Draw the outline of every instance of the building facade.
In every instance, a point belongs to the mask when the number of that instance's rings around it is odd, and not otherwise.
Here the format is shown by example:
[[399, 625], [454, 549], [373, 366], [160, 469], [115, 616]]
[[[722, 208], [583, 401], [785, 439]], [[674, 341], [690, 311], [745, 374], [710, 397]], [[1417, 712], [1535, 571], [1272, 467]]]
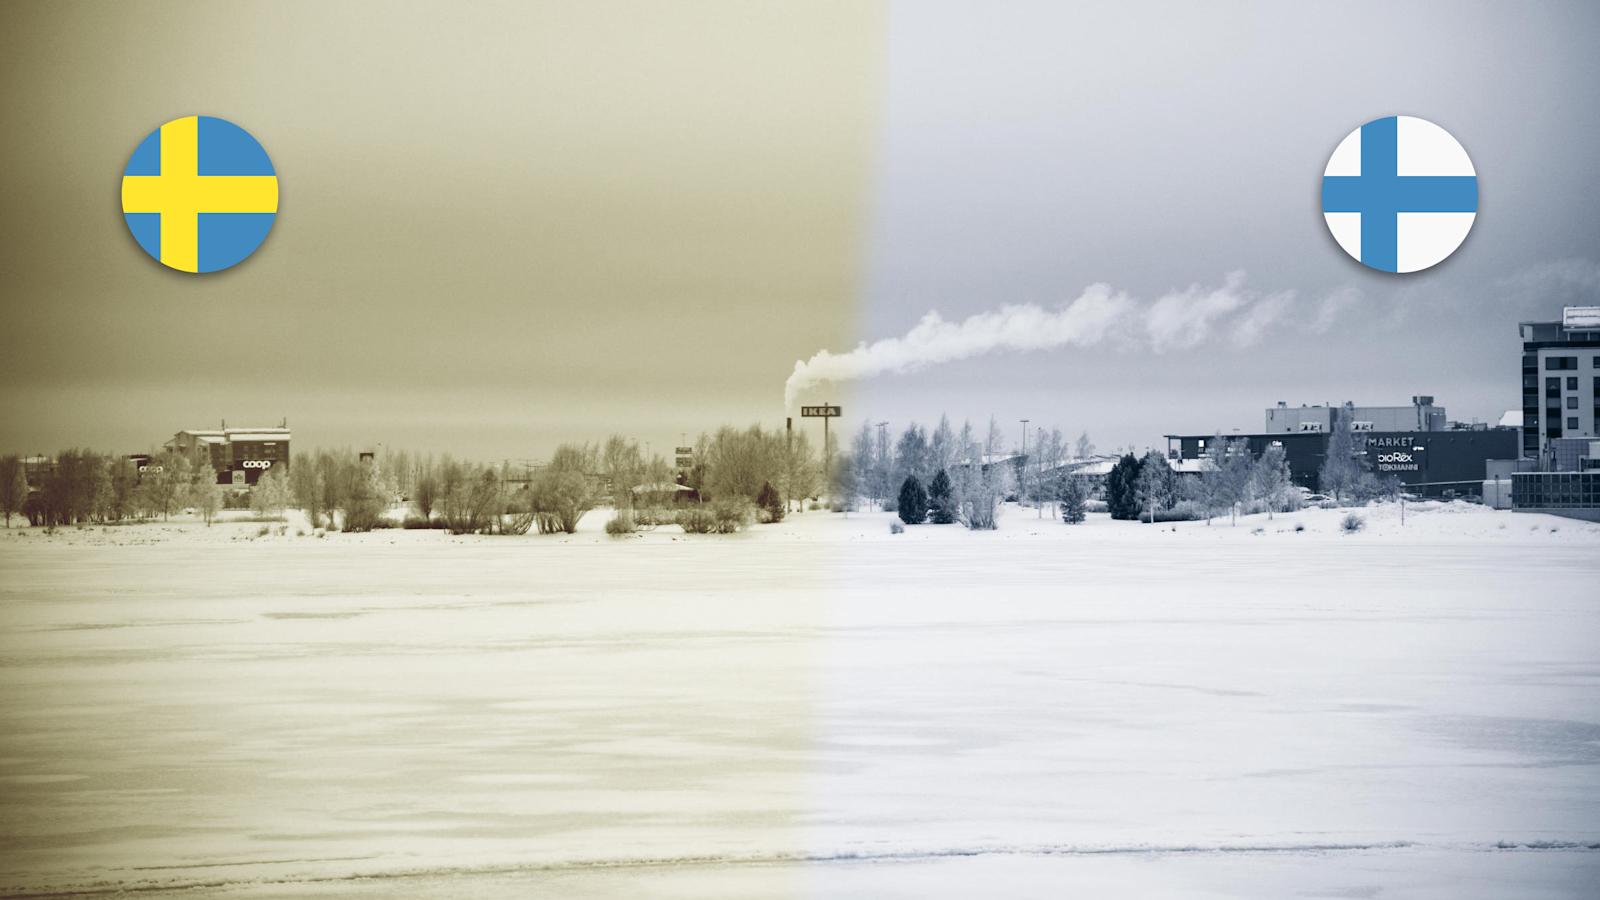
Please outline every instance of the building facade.
[[216, 473], [218, 484], [243, 487], [256, 484], [263, 475], [274, 468], [284, 472], [289, 466], [291, 433], [286, 424], [276, 427], [189, 429], [178, 432], [166, 445], [166, 449], [194, 458], [206, 458]]
[[1409, 406], [1332, 406], [1324, 404], [1291, 407], [1282, 401], [1265, 411], [1265, 434], [1280, 434], [1311, 432], [1331, 433], [1336, 416], [1346, 411], [1352, 413], [1352, 430], [1364, 432], [1444, 431], [1448, 428], [1446, 410], [1434, 404], [1434, 396], [1416, 395]]
[[[1416, 493], [1428, 496], [1478, 495], [1481, 491], [1488, 460], [1503, 459], [1515, 454], [1518, 437], [1516, 430], [1505, 428], [1444, 430], [1362, 431], [1353, 435], [1358, 454], [1375, 476], [1394, 479]], [[1319, 477], [1332, 435], [1328, 432], [1307, 430], [1288, 433], [1235, 434], [1221, 436], [1223, 440], [1243, 439], [1253, 458], [1257, 458], [1270, 446], [1282, 446], [1294, 482], [1311, 490], [1321, 490]], [[1197, 460], [1204, 457], [1214, 435], [1168, 435], [1168, 457], [1177, 460]]]
[[1555, 458], [1561, 450], [1584, 446], [1597, 436], [1596, 426], [1600, 416], [1600, 307], [1567, 307], [1560, 322], [1520, 322], [1520, 332], [1523, 343], [1521, 363], [1522, 385], [1522, 424], [1520, 457], [1538, 461], [1542, 469], [1577, 468]]

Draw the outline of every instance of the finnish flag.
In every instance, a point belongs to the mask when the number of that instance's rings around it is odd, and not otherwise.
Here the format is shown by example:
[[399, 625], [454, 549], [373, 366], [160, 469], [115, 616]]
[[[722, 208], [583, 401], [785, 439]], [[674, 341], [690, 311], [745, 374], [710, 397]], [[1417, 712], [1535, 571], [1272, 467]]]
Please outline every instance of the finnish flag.
[[1336, 148], [1325, 169], [1322, 194], [1324, 217], [1334, 238], [1347, 253], [1369, 267], [1386, 272], [1416, 272], [1441, 262], [1461, 245], [1473, 225], [1479, 200], [1475, 171], [1466, 152], [1453, 136], [1436, 124], [1413, 116], [1393, 116], [1372, 120], [1349, 134]]

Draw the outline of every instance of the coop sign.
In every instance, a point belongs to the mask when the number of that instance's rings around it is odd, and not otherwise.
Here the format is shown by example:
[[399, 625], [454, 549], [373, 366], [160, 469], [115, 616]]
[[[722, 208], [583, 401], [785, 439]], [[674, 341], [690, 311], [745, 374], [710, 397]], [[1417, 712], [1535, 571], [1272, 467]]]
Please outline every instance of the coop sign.
[[842, 415], [842, 407], [835, 405], [823, 405], [819, 406], [801, 406], [801, 417], [821, 417], [825, 418], [838, 417]]
[[241, 465], [243, 469], [266, 469], [270, 468], [272, 464], [272, 460], [244, 460]]

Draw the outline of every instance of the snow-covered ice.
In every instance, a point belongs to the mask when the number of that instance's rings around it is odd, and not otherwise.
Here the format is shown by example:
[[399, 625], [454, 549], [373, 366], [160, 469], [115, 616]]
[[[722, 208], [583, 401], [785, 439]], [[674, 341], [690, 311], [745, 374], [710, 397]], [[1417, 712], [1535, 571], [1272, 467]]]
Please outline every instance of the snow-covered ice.
[[162, 524], [0, 537], [0, 892], [40, 893], [113, 887], [240, 896], [686, 896], [1572, 897], [1597, 895], [1600, 857], [1600, 526], [1456, 503], [1364, 509], [1365, 531], [1341, 534], [1335, 510], [1159, 527], [1093, 519], [1079, 528], [1010, 508], [993, 534], [924, 525], [891, 536], [886, 515], [809, 512], [735, 536], [685, 536], [668, 527], [634, 539], [605, 538], [597, 511], [574, 537], [453, 537], [437, 532], [258, 537], [256, 524]]

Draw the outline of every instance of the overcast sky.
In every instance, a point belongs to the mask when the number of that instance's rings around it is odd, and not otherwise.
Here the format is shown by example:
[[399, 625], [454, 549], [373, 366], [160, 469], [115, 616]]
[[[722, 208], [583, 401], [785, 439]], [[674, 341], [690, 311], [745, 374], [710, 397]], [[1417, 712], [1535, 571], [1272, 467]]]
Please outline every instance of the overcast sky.
[[[798, 358], [904, 332], [930, 309], [951, 320], [1008, 303], [1060, 304], [1102, 281], [1144, 303], [1193, 285], [1216, 289], [1233, 272], [1242, 306], [1155, 348], [1149, 340], [979, 358], [809, 394], [847, 403], [848, 420], [999, 416], [1015, 441], [1018, 417], [1091, 433], [1102, 447], [1151, 444], [1164, 432], [1258, 427], [1271, 401], [1398, 403], [1429, 392], [1457, 418], [1492, 418], [1518, 403], [1516, 322], [1600, 298], [1600, 208], [1590, 173], [1600, 137], [1600, 14], [1590, 5], [1116, 5], [1098, 13], [1050, 3], [790, 4], [325, 4], [12, 7], [0, 43], [0, 110], [12, 127], [0, 142], [0, 263], [8, 327], [0, 368], [0, 449], [31, 452], [75, 445], [139, 451], [183, 427], [290, 419], [300, 445], [404, 445], [491, 458], [541, 456], [557, 441], [631, 432], [658, 448], [723, 421], [781, 423], [784, 381]], [[123, 225], [117, 199], [121, 170], [137, 141], [167, 119], [199, 112], [230, 119], [254, 133], [278, 166], [283, 204], [273, 232], [257, 255], [224, 274], [180, 276], [142, 255]], [[1480, 174], [1481, 214], [1466, 244], [1442, 266], [1407, 277], [1369, 272], [1336, 247], [1319, 214], [1320, 173], [1338, 140], [1368, 119], [1399, 112], [1436, 121], [1463, 143]]]

